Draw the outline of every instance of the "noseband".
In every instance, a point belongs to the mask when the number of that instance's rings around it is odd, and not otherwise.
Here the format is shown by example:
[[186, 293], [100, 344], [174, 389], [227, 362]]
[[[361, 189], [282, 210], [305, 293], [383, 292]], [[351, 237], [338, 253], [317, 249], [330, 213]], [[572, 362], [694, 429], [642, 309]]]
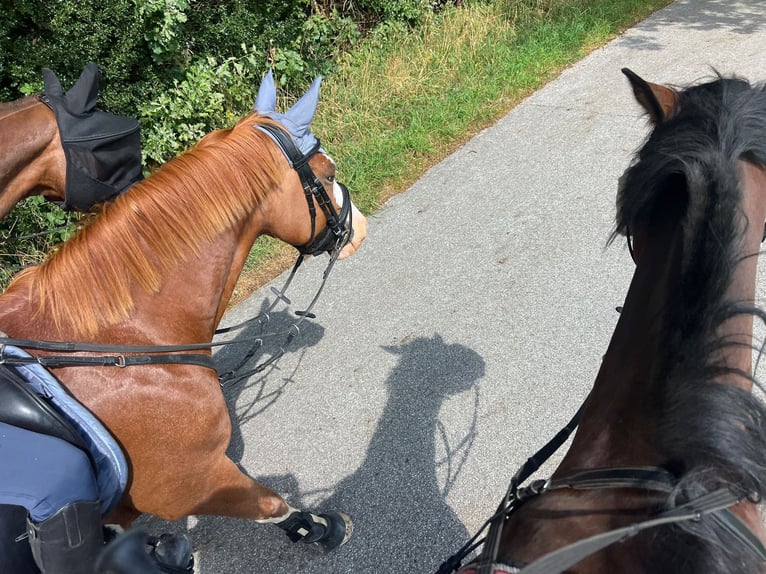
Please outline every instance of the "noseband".
[[[746, 497], [727, 487], [712, 491], [672, 508], [654, 514], [649, 519], [580, 540], [553, 551], [528, 564], [509, 564], [498, 562], [501, 534], [506, 521], [528, 500], [555, 490], [636, 489], [667, 495], [674, 489], [676, 478], [665, 469], [656, 467], [636, 467], [604, 468], [584, 470], [562, 478], [532, 481], [528, 486], [521, 486], [569, 437], [578, 425], [585, 406], [584, 402], [569, 423], [542, 448], [526, 461], [513, 477], [508, 489], [495, 514], [489, 518], [473, 538], [441, 565], [436, 574], [548, 574], [563, 572], [595, 553], [616, 543], [625, 541], [646, 529], [688, 521], [698, 521], [707, 514], [750, 552], [762, 561], [766, 561], [766, 548], [754, 533], [729, 509]], [[483, 544], [479, 559], [461, 568], [462, 560]], [[482, 532], [489, 527], [486, 538], [478, 539]]]
[[[301, 255], [315, 255], [341, 249], [353, 238], [353, 231], [351, 217], [351, 202], [349, 192], [345, 185], [339, 183], [342, 193], [342, 207], [338, 214], [324, 186], [319, 180], [309, 165], [309, 160], [321, 149], [319, 139], [309, 152], [304, 154], [297, 148], [292, 139], [283, 129], [271, 124], [257, 125], [257, 129], [267, 133], [280, 148], [291, 166], [298, 173], [306, 198], [311, 219], [311, 236], [308, 242], [301, 246], [295, 246]], [[316, 215], [315, 200], [322, 210], [327, 221], [326, 228], [316, 236]]]

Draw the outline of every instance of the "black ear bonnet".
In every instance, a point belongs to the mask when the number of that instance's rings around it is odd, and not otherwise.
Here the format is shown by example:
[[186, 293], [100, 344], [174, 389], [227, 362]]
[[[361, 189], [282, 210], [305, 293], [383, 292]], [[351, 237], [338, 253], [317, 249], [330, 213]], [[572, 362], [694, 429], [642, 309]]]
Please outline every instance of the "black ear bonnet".
[[68, 210], [88, 211], [95, 204], [112, 199], [143, 178], [142, 171], [139, 123], [135, 119], [116, 115], [96, 109], [99, 84], [99, 71], [96, 63], [88, 63], [78, 81], [68, 92], [64, 93], [58, 78], [50, 69], [43, 68], [45, 88], [41, 100], [54, 111], [67, 164], [64, 208]]

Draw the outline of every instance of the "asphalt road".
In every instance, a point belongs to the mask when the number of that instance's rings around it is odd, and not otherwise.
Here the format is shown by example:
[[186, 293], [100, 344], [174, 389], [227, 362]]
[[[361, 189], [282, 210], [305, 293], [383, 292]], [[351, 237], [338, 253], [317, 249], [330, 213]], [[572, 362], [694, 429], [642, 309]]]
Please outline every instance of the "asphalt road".
[[[430, 573], [468, 538], [493, 511], [515, 469], [569, 419], [589, 390], [610, 337], [633, 267], [622, 239], [605, 247], [613, 226], [616, 183], [649, 129], [620, 70], [624, 66], [653, 82], [683, 84], [710, 76], [712, 69], [758, 81], [766, 79], [766, 1], [690, 0], [675, 2], [568, 69], [494, 125], [477, 135], [371, 218], [368, 239], [356, 256], [338, 264], [315, 310], [318, 316], [275, 367], [226, 390], [235, 429], [230, 454], [251, 476], [284, 494], [293, 506], [345, 510], [355, 519], [355, 535], [347, 545], [329, 556], [292, 544], [276, 528], [228, 518], [192, 517], [172, 524], [145, 518], [139, 522], [152, 531], [187, 532], [195, 546], [198, 574], [369, 573]], [[327, 260], [310, 261], [290, 291], [298, 309], [312, 298]], [[270, 294], [266, 288], [226, 315], [228, 325], [258, 312]], [[234, 365], [238, 351], [218, 352], [222, 369]], [[291, 319], [283, 309], [272, 316], [275, 330]]]

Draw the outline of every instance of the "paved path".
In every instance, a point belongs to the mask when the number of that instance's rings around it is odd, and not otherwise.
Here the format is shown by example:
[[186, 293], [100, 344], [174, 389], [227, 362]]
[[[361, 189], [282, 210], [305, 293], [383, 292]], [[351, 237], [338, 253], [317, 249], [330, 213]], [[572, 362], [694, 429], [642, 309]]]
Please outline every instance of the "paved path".
[[[200, 517], [169, 524], [143, 519], [151, 530], [187, 531], [197, 550], [198, 574], [375, 573], [428, 573], [465, 541], [494, 509], [516, 467], [568, 420], [589, 389], [617, 318], [615, 310], [625, 293], [633, 268], [623, 240], [604, 248], [612, 228], [617, 180], [648, 130], [620, 69], [625, 66], [654, 82], [685, 83], [707, 76], [712, 68], [758, 80], [766, 79], [766, 1], [688, 0], [674, 3], [572, 67], [423, 176], [412, 188], [388, 202], [371, 220], [368, 239], [355, 258], [339, 263], [316, 309], [318, 319], [277, 367], [227, 392], [236, 431], [230, 453], [252, 476], [285, 494], [294, 506], [341, 508], [355, 517], [356, 537], [338, 552], [327, 556], [291, 544], [277, 529], [232, 519]], [[306, 304], [320, 280], [324, 259], [307, 265], [291, 295]], [[257, 312], [269, 291], [263, 290], [226, 315], [227, 324]], [[223, 366], [234, 364], [234, 353], [227, 351], [218, 354]], [[276, 314], [275, 323], [286, 320], [285, 312]]]

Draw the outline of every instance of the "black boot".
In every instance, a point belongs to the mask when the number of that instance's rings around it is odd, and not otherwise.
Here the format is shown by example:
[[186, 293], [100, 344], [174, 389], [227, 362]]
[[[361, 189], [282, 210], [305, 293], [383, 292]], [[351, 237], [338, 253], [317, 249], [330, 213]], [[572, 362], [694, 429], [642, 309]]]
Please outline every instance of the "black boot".
[[40, 574], [34, 560], [28, 540], [26, 525], [27, 519], [27, 509], [21, 506], [0, 504], [0, 571], [4, 574]]
[[352, 534], [353, 525], [349, 516], [340, 512], [328, 512], [320, 514], [316, 514], [306, 511], [295, 511], [285, 520], [276, 525], [285, 531], [289, 539], [294, 542], [303, 542], [309, 544], [314, 544], [325, 551], [331, 551], [346, 543]]
[[96, 563], [95, 574], [193, 574], [193, 558], [189, 541], [184, 535], [176, 535], [164, 534], [158, 538], [152, 537], [140, 529], [132, 529], [117, 537], [114, 541], [109, 543]]
[[194, 563], [190, 540], [184, 535], [163, 534], [158, 538], [154, 538], [149, 542], [153, 547], [150, 553], [160, 566], [163, 572], [184, 574], [185, 573], [192, 573]]
[[30, 546], [35, 562], [43, 574], [92, 574], [92, 566], [103, 546], [103, 533], [99, 503], [87, 501], [69, 504], [50, 517], [37, 524], [28, 519], [27, 526]]

